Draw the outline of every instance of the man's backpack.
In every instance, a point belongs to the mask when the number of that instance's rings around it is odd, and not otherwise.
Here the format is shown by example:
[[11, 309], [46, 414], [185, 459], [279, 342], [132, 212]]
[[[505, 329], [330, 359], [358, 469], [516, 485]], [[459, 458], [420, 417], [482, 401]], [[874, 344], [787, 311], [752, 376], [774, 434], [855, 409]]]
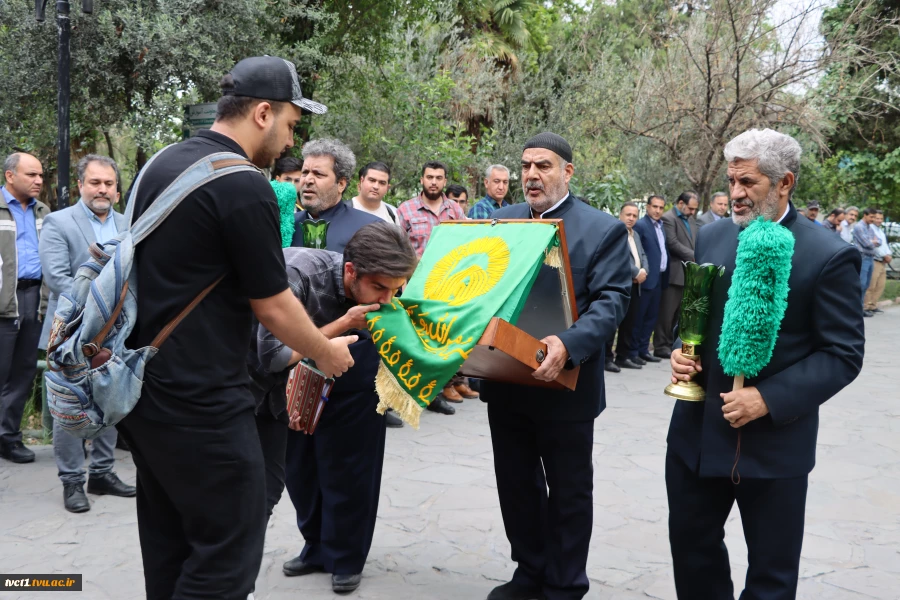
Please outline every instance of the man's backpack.
[[[224, 152], [204, 157], [186, 169], [158, 196], [128, 231], [103, 244], [91, 244], [91, 258], [78, 269], [71, 290], [60, 295], [48, 343], [46, 380], [48, 404], [51, 414], [64, 430], [80, 438], [94, 438], [115, 425], [131, 412], [140, 397], [145, 367], [174, 329], [225, 276], [210, 284], [183, 310], [163, 328], [149, 346], [137, 349], [126, 348], [125, 344], [137, 320], [137, 274], [133, 266], [135, 247], [155, 230], [192, 191], [222, 176], [242, 171], [260, 171], [239, 154]], [[155, 155], [140, 173], [133, 187], [124, 220], [131, 223], [141, 180], [151, 164], [165, 149]]]

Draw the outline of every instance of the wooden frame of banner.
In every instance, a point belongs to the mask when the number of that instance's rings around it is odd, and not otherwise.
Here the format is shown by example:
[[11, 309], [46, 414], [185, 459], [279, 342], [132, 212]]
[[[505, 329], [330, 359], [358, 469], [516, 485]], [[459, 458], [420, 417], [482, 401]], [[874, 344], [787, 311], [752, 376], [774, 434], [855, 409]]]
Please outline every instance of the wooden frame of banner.
[[[554, 381], [549, 382], [537, 380], [531, 375], [539, 366], [547, 352], [547, 346], [532, 334], [498, 317], [492, 317], [484, 333], [459, 370], [460, 375], [500, 382], [539, 387], [575, 390], [580, 367], [569, 370], [563, 369]], [[562, 319], [567, 329], [578, 317], [563, 221], [559, 219], [549, 219], [537, 221], [528, 219], [445, 221], [441, 226], [450, 225], [490, 224], [500, 226], [506, 223], [535, 224], [545, 225], [550, 223], [557, 227], [560, 241], [561, 269], [554, 269], [558, 274], [560, 301], [559, 307], [553, 309], [563, 313], [553, 315], [557, 320]]]

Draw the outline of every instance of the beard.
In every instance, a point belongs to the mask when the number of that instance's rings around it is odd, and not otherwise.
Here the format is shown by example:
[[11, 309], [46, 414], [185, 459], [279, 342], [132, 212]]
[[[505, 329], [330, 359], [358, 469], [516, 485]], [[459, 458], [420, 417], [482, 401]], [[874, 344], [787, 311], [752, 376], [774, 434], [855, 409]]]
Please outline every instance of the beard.
[[[770, 221], [776, 221], [779, 216], [779, 210], [777, 193], [773, 186], [764, 201], [759, 202], [755, 202], [748, 199], [732, 202], [732, 221], [741, 228], [745, 227], [761, 216]], [[747, 215], [741, 216], [737, 215], [734, 211], [734, 206], [749, 206], [750, 210]]]
[[[529, 181], [525, 183], [524, 188], [527, 203], [535, 213], [542, 214], [548, 210], [565, 196], [567, 188], [565, 184], [547, 189], [540, 181]], [[536, 199], [532, 199], [527, 192], [531, 190], [540, 190], [545, 193]]]
[[323, 212], [334, 206], [340, 201], [341, 195], [340, 188], [336, 185], [326, 192], [318, 191], [316, 195], [308, 198], [301, 193], [300, 198], [302, 206], [313, 216], [316, 217]]
[[434, 196], [425, 189], [423, 189], [423, 194], [426, 199], [430, 201], [435, 201], [441, 198], [442, 194], [442, 190], [438, 190]]
[[263, 169], [271, 167], [276, 159], [280, 157], [285, 152], [286, 148], [281, 146], [278, 141], [278, 136], [276, 132], [276, 128], [272, 127], [266, 134], [262, 141], [258, 150], [253, 158], [252, 162], [258, 167]]

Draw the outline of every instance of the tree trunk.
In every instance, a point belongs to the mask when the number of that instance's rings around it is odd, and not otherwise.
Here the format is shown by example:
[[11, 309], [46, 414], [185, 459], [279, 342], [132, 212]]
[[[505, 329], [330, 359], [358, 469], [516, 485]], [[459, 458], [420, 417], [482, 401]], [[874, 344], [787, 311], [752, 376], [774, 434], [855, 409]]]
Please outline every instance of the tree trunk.
[[136, 164], [135, 177], [145, 165], [148, 159], [148, 157], [143, 147], [138, 144], [136, 154]]
[[114, 151], [112, 142], [110, 134], [108, 130], [103, 130], [103, 134], [106, 142], [108, 155], [114, 162], [115, 160]]

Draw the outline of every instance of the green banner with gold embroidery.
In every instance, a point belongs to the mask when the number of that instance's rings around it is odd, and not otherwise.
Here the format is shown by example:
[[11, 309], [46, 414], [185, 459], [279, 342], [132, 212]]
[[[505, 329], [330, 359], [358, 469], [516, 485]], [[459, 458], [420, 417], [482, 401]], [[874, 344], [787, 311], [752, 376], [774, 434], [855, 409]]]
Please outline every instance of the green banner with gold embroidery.
[[482, 335], [491, 318], [496, 316], [514, 324], [543, 263], [560, 268], [557, 228], [554, 224], [535, 221], [530, 223], [471, 224], [460, 222], [436, 227], [414, 274], [401, 297], [369, 314], [368, 326], [382, 361], [376, 380], [380, 413], [391, 407], [407, 422], [417, 428], [422, 409], [429, 405], [458, 370]]

